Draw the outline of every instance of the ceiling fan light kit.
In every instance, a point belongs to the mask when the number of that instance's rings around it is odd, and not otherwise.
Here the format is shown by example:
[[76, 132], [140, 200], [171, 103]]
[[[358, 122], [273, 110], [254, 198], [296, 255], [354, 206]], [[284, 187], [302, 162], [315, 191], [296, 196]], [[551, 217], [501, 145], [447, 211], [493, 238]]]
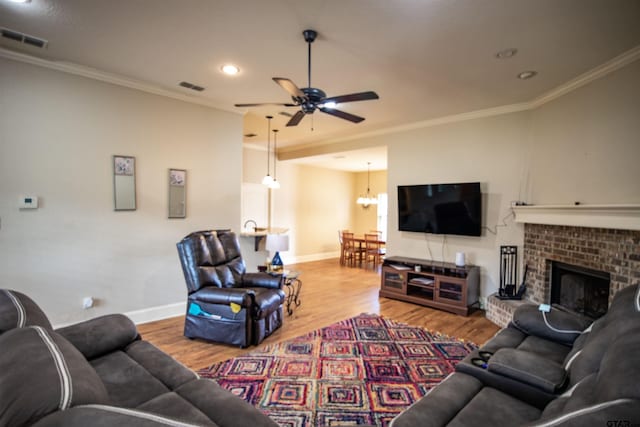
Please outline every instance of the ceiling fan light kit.
[[290, 95], [293, 103], [255, 103], [235, 104], [236, 107], [253, 107], [267, 105], [273, 105], [289, 107], [298, 107], [300, 108], [287, 123], [286, 126], [294, 126], [298, 125], [305, 115], [312, 114], [317, 110], [330, 115], [355, 123], [359, 123], [366, 119], [364, 118], [347, 112], [335, 109], [335, 105], [352, 102], [379, 99], [379, 97], [374, 91], [369, 91], [336, 96], [332, 97], [327, 97], [326, 93], [322, 90], [311, 86], [311, 45], [317, 37], [317, 32], [309, 29], [303, 31], [304, 38], [308, 45], [308, 87], [300, 89], [291, 79], [280, 77], [271, 78]]

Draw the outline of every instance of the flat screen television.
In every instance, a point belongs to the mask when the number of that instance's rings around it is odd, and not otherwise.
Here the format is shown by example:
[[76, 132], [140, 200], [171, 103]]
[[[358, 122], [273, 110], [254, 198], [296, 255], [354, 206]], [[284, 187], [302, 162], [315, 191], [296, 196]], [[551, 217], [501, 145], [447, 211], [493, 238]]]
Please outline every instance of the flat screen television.
[[400, 231], [405, 231], [441, 234], [472, 236], [481, 236], [482, 214], [481, 190], [479, 181], [470, 183], [435, 184], [421, 185], [406, 185], [398, 186], [398, 223]]

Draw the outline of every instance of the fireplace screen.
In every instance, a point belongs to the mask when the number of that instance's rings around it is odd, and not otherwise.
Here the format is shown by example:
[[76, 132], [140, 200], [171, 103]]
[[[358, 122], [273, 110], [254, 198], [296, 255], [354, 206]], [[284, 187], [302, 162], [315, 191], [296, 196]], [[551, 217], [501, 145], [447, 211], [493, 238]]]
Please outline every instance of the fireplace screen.
[[607, 312], [608, 306], [610, 279], [609, 273], [558, 262], [552, 262], [551, 283], [551, 303], [558, 305], [570, 311], [595, 319], [599, 318]]

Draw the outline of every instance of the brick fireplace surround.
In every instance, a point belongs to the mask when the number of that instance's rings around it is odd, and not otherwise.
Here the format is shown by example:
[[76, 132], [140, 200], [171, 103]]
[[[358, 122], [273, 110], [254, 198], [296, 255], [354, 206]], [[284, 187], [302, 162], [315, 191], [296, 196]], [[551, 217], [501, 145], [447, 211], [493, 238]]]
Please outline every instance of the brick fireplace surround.
[[526, 224], [525, 226], [524, 247], [524, 265], [528, 265], [527, 290], [523, 301], [501, 301], [493, 295], [487, 298], [486, 317], [503, 328], [509, 323], [516, 308], [523, 303], [548, 303], [550, 299], [550, 284], [551, 262], [556, 261], [611, 273], [609, 303], [617, 290], [640, 283], [640, 231], [554, 225]]

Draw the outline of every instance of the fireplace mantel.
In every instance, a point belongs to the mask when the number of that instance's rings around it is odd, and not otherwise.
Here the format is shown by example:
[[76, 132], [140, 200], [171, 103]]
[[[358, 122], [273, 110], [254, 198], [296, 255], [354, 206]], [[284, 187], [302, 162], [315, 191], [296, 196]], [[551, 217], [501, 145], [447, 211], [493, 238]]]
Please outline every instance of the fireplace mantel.
[[636, 204], [619, 205], [539, 205], [517, 206], [512, 208], [515, 215], [515, 222], [536, 224], [555, 225], [632, 230], [640, 230], [640, 205]]

